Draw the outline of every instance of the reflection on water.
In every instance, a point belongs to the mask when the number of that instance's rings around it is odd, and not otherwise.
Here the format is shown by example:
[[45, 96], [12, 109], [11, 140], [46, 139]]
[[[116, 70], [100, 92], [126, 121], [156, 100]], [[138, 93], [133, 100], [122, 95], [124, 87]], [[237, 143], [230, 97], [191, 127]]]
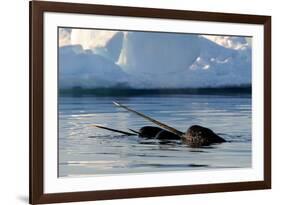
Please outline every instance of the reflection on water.
[[[59, 177], [74, 176], [104, 174], [136, 173], [165, 171], [196, 170], [227, 168], [238, 168], [251, 167], [251, 100], [250, 96], [180, 95], [176, 96], [117, 97], [60, 97], [59, 102]], [[229, 142], [202, 148], [191, 148], [179, 141], [140, 140], [137, 136], [126, 136], [90, 126], [92, 124], [98, 124], [126, 131], [130, 128], [136, 130], [143, 126], [152, 124], [144, 119], [113, 105], [111, 101], [117, 101], [157, 119], [182, 131], [186, 131], [189, 126], [197, 124], [211, 128]]]

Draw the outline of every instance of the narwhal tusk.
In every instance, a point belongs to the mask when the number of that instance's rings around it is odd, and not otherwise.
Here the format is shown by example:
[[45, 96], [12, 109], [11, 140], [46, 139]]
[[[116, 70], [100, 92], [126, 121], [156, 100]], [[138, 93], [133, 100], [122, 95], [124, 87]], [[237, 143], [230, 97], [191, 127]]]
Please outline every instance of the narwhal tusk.
[[128, 129], [131, 131], [137, 134], [141, 134], [141, 133], [135, 130], [131, 129]]
[[131, 133], [123, 131], [110, 128], [99, 125], [93, 124], [90, 126], [92, 126], [103, 129], [108, 130], [114, 132], [121, 133], [129, 136], [136, 135], [135, 133]]
[[140, 116], [156, 124], [164, 129], [165, 129], [181, 137], [185, 134], [184, 133], [174, 128], [167, 125], [156, 120], [141, 113], [131, 109], [128, 107], [119, 103], [113, 101], [113, 102], [116, 106], [121, 107]]

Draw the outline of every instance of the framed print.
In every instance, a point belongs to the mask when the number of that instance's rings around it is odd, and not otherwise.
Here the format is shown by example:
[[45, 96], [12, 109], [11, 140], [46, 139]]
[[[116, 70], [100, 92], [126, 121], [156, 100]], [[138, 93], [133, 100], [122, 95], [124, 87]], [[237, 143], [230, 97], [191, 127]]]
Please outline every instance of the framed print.
[[266, 16], [142, 8], [67, 3], [30, 1], [30, 203], [34, 204], [173, 195], [263, 189], [271, 189], [271, 16]]

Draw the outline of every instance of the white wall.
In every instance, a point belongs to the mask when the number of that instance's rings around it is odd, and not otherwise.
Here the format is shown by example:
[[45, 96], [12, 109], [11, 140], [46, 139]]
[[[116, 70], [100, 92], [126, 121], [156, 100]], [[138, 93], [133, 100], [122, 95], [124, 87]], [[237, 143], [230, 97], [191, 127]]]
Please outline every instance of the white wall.
[[[1, 2], [1, 18], [0, 67], [1, 72], [0, 79], [1, 98], [0, 103], [1, 130], [0, 135], [2, 140], [0, 144], [1, 157], [0, 182], [1, 191], [0, 204], [14, 205], [17, 204], [27, 204], [28, 192], [28, 2], [23, 0], [7, 0]], [[172, 0], [84, 0], [83, 2], [106, 4], [111, 4], [132, 6], [153, 7], [194, 10], [198, 10], [260, 14], [272, 15], [273, 19], [273, 131], [273, 189], [265, 191], [255, 191], [226, 193], [204, 194], [184, 196], [161, 197], [123, 200], [119, 200], [95, 202], [96, 205], [101, 205], [110, 204], [114, 205], [139, 204], [195, 204], [234, 205], [247, 203], [256, 204], [280, 204], [281, 184], [281, 168], [279, 156], [281, 156], [281, 135], [278, 133], [280, 108], [281, 100], [278, 87], [281, 87], [281, 81], [279, 77], [281, 74], [279, 62], [280, 52], [277, 46], [281, 46], [281, 29], [280, 25], [281, 17], [280, 7], [277, 0]], [[75, 204], [92, 204], [93, 202], [86, 203], [72, 203]]]

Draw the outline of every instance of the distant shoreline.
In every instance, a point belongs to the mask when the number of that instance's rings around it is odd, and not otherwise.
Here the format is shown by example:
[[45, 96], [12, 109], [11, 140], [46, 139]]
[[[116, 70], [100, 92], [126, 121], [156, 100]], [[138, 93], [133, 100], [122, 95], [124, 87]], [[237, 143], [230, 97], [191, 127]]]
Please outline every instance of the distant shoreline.
[[238, 86], [218, 87], [214, 88], [210, 87], [206, 88], [174, 88], [162, 89], [164, 88], [156, 89], [144, 89], [122, 88], [88, 88], [74, 87], [70, 89], [59, 89], [59, 95], [64, 96], [93, 96], [138, 96], [161, 95], [184, 95], [188, 94], [209, 95], [251, 95], [252, 90], [251, 85], [246, 85], [244, 86]]

